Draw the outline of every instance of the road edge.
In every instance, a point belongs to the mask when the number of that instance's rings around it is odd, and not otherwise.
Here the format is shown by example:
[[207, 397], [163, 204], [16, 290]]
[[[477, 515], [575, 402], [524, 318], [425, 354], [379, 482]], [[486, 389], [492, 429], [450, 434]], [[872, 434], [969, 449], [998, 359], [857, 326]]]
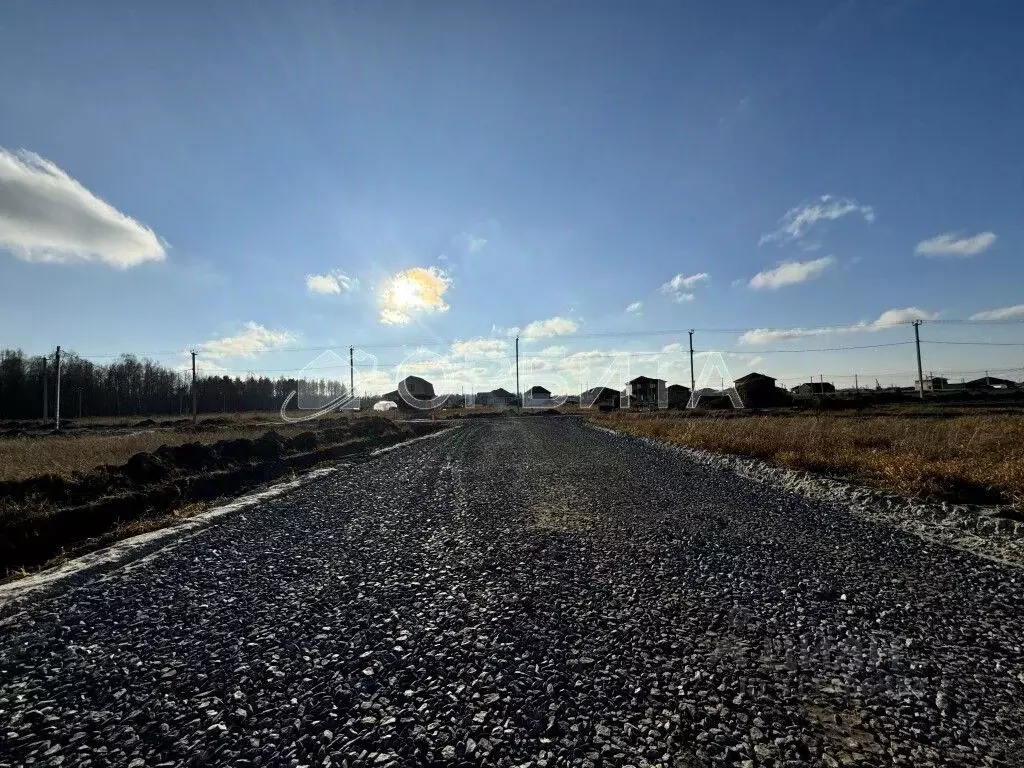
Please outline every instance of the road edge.
[[1024, 524], [999, 517], [1000, 507], [926, 502], [898, 494], [803, 470], [793, 470], [759, 459], [715, 452], [618, 431], [604, 426], [586, 423], [588, 427], [622, 438], [632, 439], [680, 454], [701, 465], [735, 473], [753, 482], [798, 494], [807, 498], [844, 507], [857, 516], [898, 529], [932, 543], [947, 545], [1004, 565], [1024, 569]]

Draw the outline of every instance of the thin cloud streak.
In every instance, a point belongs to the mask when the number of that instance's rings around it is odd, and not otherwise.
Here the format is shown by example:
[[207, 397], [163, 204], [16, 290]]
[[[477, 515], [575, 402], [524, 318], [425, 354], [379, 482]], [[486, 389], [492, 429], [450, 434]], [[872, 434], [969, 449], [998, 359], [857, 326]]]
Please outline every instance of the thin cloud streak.
[[999, 237], [993, 232], [983, 232], [970, 237], [962, 237], [955, 233], [944, 233], [918, 243], [915, 248], [915, 254], [926, 256], [941, 256], [970, 257], [980, 254], [992, 246]]
[[814, 200], [804, 202], [790, 209], [779, 220], [777, 229], [769, 233], [761, 234], [758, 245], [774, 242], [778, 244], [801, 241], [821, 222], [833, 221], [852, 214], [860, 214], [867, 223], [872, 223], [876, 217], [872, 206], [862, 204], [853, 199], [826, 194]]
[[831, 255], [817, 259], [803, 262], [795, 261], [782, 262], [775, 267], [756, 274], [749, 282], [749, 287], [755, 290], [766, 289], [773, 290], [786, 286], [802, 283], [817, 278], [837, 262]]
[[1024, 304], [1002, 307], [976, 313], [969, 318], [973, 321], [996, 321], [1009, 320], [1017, 318], [1024, 318]]
[[909, 308], [891, 309], [884, 312], [875, 320], [870, 322], [861, 322], [846, 326], [824, 327], [801, 329], [756, 329], [744, 332], [739, 339], [739, 344], [756, 345], [841, 334], [882, 331], [917, 319], [924, 320], [935, 320], [939, 314], [914, 307]]

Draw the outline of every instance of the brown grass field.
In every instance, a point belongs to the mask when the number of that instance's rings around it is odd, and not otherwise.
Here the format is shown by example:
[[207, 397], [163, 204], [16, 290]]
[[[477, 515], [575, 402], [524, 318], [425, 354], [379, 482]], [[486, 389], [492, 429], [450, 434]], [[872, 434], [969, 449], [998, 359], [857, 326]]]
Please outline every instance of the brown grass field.
[[189, 426], [170, 429], [153, 429], [145, 428], [124, 432], [143, 418], [104, 420], [101, 425], [119, 429], [115, 433], [98, 430], [73, 430], [70, 434], [4, 438], [0, 438], [0, 480], [21, 480], [50, 473], [69, 479], [74, 472], [86, 472], [102, 465], [122, 465], [136, 453], [153, 451], [163, 445], [177, 445], [194, 442], [206, 444], [239, 438], [256, 438], [271, 429], [286, 437], [335, 425], [353, 416], [345, 414], [333, 415], [307, 422], [294, 424], [281, 423], [276, 414], [240, 414], [210, 423], [210, 419], [199, 419], [199, 430], [193, 431]]
[[623, 432], [717, 452], [756, 457], [790, 468], [838, 475], [914, 497], [960, 502], [999, 503], [1024, 506], [1024, 412], [975, 413], [968, 410], [938, 413], [905, 408], [873, 413], [825, 413], [750, 415], [675, 412], [645, 413], [610, 412], [590, 415], [592, 422]]

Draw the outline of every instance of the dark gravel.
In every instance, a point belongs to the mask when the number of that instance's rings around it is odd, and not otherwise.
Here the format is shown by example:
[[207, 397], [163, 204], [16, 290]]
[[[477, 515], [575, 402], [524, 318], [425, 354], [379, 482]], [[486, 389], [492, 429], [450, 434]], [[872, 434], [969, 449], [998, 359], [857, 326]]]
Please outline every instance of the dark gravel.
[[1020, 571], [873, 524], [850, 514], [682, 460], [670, 451], [588, 428], [571, 418], [477, 420], [442, 436], [392, 451], [245, 510], [134, 567], [90, 576], [0, 615], [0, 764], [73, 765], [625, 766], [1024, 765], [1024, 615]]

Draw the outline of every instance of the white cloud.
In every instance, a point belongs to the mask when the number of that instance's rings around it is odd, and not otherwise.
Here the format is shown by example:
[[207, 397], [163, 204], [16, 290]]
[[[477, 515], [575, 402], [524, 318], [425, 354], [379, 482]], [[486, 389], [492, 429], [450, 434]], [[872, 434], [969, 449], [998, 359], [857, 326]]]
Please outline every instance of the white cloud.
[[379, 298], [381, 308], [379, 318], [381, 323], [391, 325], [401, 325], [410, 323], [413, 314], [421, 312], [446, 312], [449, 308], [443, 297], [451, 285], [451, 280], [445, 272], [435, 267], [415, 267], [398, 272], [386, 282]]
[[568, 355], [568, 347], [561, 345], [554, 345], [542, 349], [538, 354], [543, 357], [562, 357]]
[[709, 279], [708, 273], [701, 272], [689, 276], [679, 273], [661, 286], [659, 291], [672, 295], [677, 302], [686, 302], [695, 299], [691, 289], [699, 283]]
[[755, 275], [749, 282], [749, 286], [754, 289], [777, 289], [784, 286], [805, 282], [820, 276], [823, 272], [836, 263], [835, 257], [827, 256], [822, 258], [803, 262], [795, 261], [783, 262], [771, 269], [763, 271]]
[[508, 349], [508, 342], [502, 339], [486, 338], [476, 338], [463, 341], [455, 341], [451, 348], [452, 354], [457, 357], [497, 359], [506, 356]]
[[815, 200], [808, 201], [794, 207], [785, 213], [778, 223], [778, 228], [773, 232], [763, 234], [759, 241], [759, 246], [769, 242], [784, 243], [802, 240], [819, 222], [835, 220], [851, 214], [859, 214], [869, 223], [873, 222], [875, 217], [873, 208], [868, 205], [862, 205], [855, 200], [826, 194]]
[[306, 276], [306, 284], [307, 292], [311, 294], [321, 294], [325, 295], [340, 294], [355, 291], [359, 285], [358, 279], [347, 276], [339, 270], [334, 270], [325, 274]]
[[915, 252], [920, 255], [931, 256], [951, 255], [961, 257], [968, 257], [976, 255], [986, 250], [994, 244], [998, 236], [992, 232], [983, 232], [970, 237], [961, 237], [956, 233], [944, 233], [918, 243], [915, 248]]
[[639, 313], [643, 306], [643, 301], [637, 301], [628, 305], [625, 310], [628, 313]]
[[199, 345], [200, 358], [208, 357], [218, 359], [228, 357], [249, 357], [266, 352], [294, 341], [295, 337], [291, 332], [280, 330], [273, 330], [252, 321], [245, 324], [243, 331], [237, 334], [207, 341]]
[[679, 353], [684, 351], [688, 351], [688, 347], [684, 347], [681, 343], [670, 343], [670, 344], [663, 346], [661, 352], [671, 354]]
[[1024, 317], [1024, 304], [1019, 304], [985, 311], [974, 314], [969, 318], [973, 321], [998, 321], [1011, 319], [1020, 317]]
[[153, 231], [96, 196], [56, 165], [34, 153], [23, 151], [15, 154], [0, 148], [0, 249], [9, 250], [21, 260], [37, 262], [64, 263], [96, 261], [115, 268], [126, 269], [150, 261], [163, 261], [166, 256], [165, 248]]
[[571, 334], [578, 330], [578, 324], [571, 319], [557, 316], [548, 319], [531, 322], [523, 329], [521, 334], [524, 339], [531, 340]]
[[918, 319], [925, 320], [935, 320], [939, 314], [913, 307], [898, 309], [891, 309], [884, 312], [875, 320], [870, 322], [861, 322], [846, 326], [823, 327], [802, 329], [756, 329], [745, 332], [738, 338], [741, 344], [754, 345], [839, 334], [880, 331]]
[[931, 312], [914, 307], [899, 309], [891, 309], [884, 312], [869, 326], [868, 330], [880, 330], [901, 324], [909, 323], [916, 319], [925, 320], [933, 320], [938, 317], [939, 313]]

